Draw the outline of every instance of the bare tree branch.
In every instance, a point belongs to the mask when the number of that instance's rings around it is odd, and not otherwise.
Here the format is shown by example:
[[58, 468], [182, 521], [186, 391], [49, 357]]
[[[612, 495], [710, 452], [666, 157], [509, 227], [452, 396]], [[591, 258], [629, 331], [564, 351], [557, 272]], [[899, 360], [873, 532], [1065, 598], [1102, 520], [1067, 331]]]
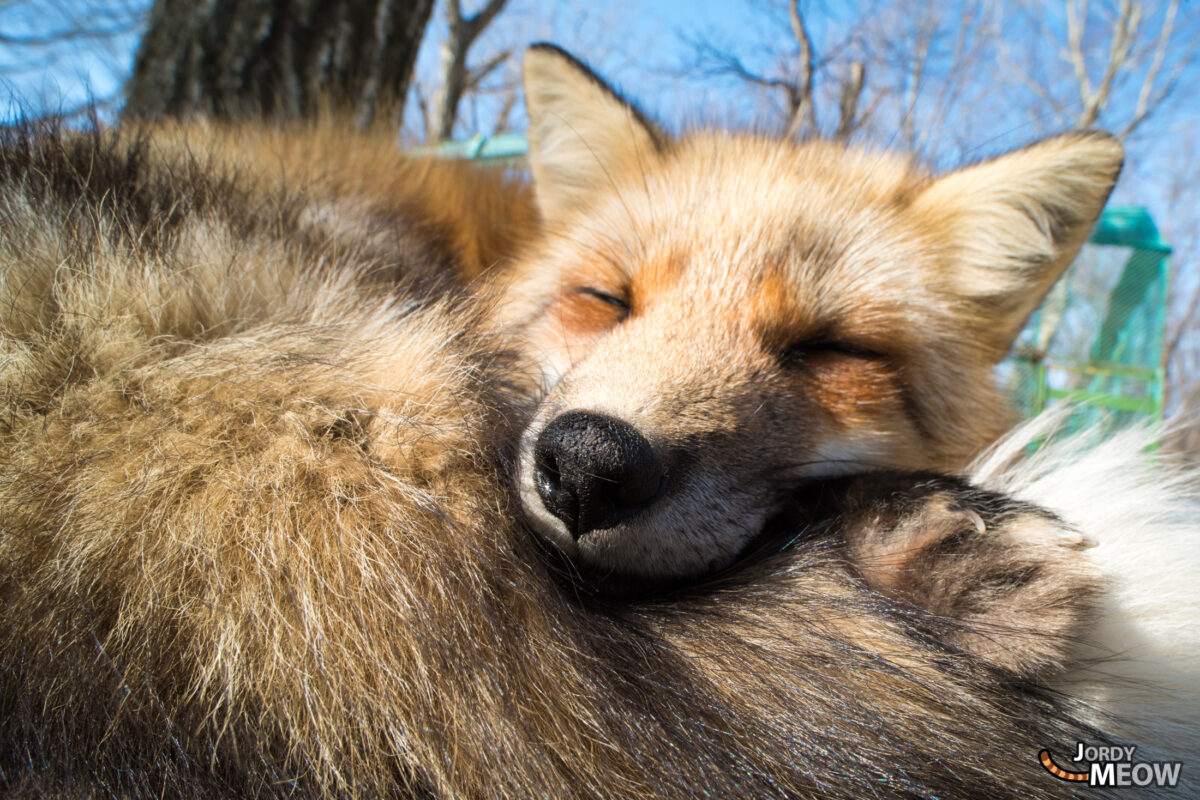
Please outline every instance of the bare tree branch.
[[498, 132], [508, 130], [510, 126], [509, 121], [518, 101], [518, 82], [514, 80], [508, 82], [503, 88], [503, 99], [496, 115], [493, 130]]
[[490, 75], [507, 62], [511, 55], [511, 51], [505, 50], [498, 53], [479, 66], [468, 70], [468, 74], [465, 83], [465, 92], [471, 92], [477, 90], [480, 84]]
[[789, 9], [789, 19], [793, 35], [799, 47], [797, 59], [797, 79], [789, 88], [789, 103], [791, 117], [787, 126], [787, 134], [790, 138], [797, 135], [806, 123], [811, 131], [819, 131], [813, 99], [813, 91], [815, 67], [815, 58], [812, 40], [800, 7], [800, 0], [792, 0]]
[[783, 136], [791, 138], [822, 134], [818, 109], [818, 81], [835, 93], [828, 101], [836, 103], [837, 123], [830, 135], [844, 141], [858, 129], [865, 117], [860, 112], [866, 84], [866, 63], [861, 59], [852, 59], [847, 63], [843, 52], [850, 50], [857, 33], [851, 34], [848, 40], [830, 48], [831, 54], [821, 58], [799, 0], [787, 0], [787, 26], [796, 52], [787, 54], [782, 68], [778, 68], [773, 74], [750, 69], [732, 49], [719, 47], [706, 40], [692, 41], [697, 69], [709, 75], [727, 75], [747, 84], [777, 92], [784, 101]]
[[1034, 79], [1018, 60], [1011, 57], [1011, 53], [1007, 43], [1002, 41], [1000, 45], [1000, 52], [1001, 58], [1004, 62], [1005, 73], [1016, 77], [1021, 84], [1037, 95], [1040, 100], [1053, 110], [1056, 116], [1060, 116], [1066, 112], [1066, 107], [1052, 94], [1046, 86]]
[[[84, 93], [94, 85], [100, 85], [107, 96], [111, 90], [107, 87], [124, 82], [127, 72], [126, 53], [136, 34], [143, 28], [149, 0], [4, 0], [0, 5], [0, 77], [14, 82], [7, 87], [18, 94], [27, 112], [55, 115], [78, 116], [74, 111], [64, 112], [61, 108], [78, 106], [109, 110], [115, 105], [109, 96], [99, 100]], [[36, 88], [30, 78], [34, 73], [45, 77]], [[83, 71], [88, 77], [79, 81], [71, 80]]]
[[[449, 31], [440, 48], [440, 81], [431, 103], [431, 112], [427, 120], [427, 140], [434, 142], [450, 138], [458, 115], [458, 109], [464, 95], [476, 88], [486, 75], [496, 69], [507, 57], [493, 60], [473, 71], [468, 68], [467, 61], [469, 50], [479, 36], [504, 8], [508, 0], [490, 0], [473, 16], [465, 16], [460, 0], [445, 0], [445, 10]], [[472, 82], [472, 71], [476, 77]]]
[[[1178, 8], [1178, 0], [1171, 0], [1166, 10], [1151, 62], [1142, 83], [1132, 117], [1122, 132], [1122, 137], [1126, 137], [1144, 121], [1152, 110], [1165, 99], [1165, 95], [1161, 95], [1151, 102], [1152, 93], [1170, 43]], [[1180, 62], [1176, 69], [1176, 73], [1167, 82], [1168, 90], [1173, 87], [1184, 62]]]
[[770, 78], [752, 71], [747, 68], [740, 59], [731, 53], [725, 52], [707, 42], [700, 42], [693, 45], [708, 64], [703, 70], [710, 75], [728, 74], [738, 78], [745, 82], [768, 88], [779, 89], [789, 92], [794, 90], [794, 85], [791, 81], [779, 78]]
[[1164, 352], [1163, 363], [1170, 364], [1174, 359], [1185, 334], [1194, 328], [1200, 321], [1200, 286], [1197, 286], [1182, 316], [1174, 322], [1173, 332], [1170, 336]]
[[905, 103], [901, 118], [902, 141], [909, 151], [914, 150], [916, 142], [917, 104], [921, 96], [926, 69], [933, 40], [937, 32], [936, 21], [932, 25], [928, 19], [924, 19], [919, 26], [916, 41], [916, 50], [910, 66]]
[[113, 37], [133, 32], [140, 27], [140, 20], [135, 19], [111, 28], [101, 27], [78, 27], [59, 30], [35, 36], [16, 36], [0, 33], [0, 45], [38, 48], [72, 41], [96, 39], [109, 39]]
[[[1121, 0], [1120, 12], [1112, 30], [1108, 59], [1100, 82], [1094, 91], [1083, 93], [1083, 83], [1081, 87], [1083, 109], [1076, 122], [1077, 128], [1088, 128], [1094, 125], [1101, 111], [1108, 103], [1114, 79], [1126, 67], [1132, 45], [1140, 26], [1141, 14], [1141, 4], [1128, 0]], [[1079, 58], [1082, 63], [1083, 57], [1081, 52]]]
[[862, 61], [851, 62], [849, 76], [842, 85], [839, 103], [839, 122], [833, 137], [836, 141], [846, 142], [859, 126], [861, 121], [858, 115], [858, 106], [864, 89], [866, 68]]
[[[1181, 29], [1180, 1], [1118, 0], [1108, 13], [1091, 7], [1086, 0], [1064, 0], [1065, 37], [1056, 25], [1040, 25], [1042, 41], [1058, 51], [1071, 73], [1065, 83], [1071, 86], [1076, 103], [1063, 103], [1055, 89], [1064, 86], [1064, 76], [1049, 70], [1034, 78], [1017, 59], [1009, 57], [1007, 42], [1000, 41], [1001, 52], [1006, 62], [1006, 72], [1027, 88], [1062, 122], [1082, 129], [1097, 125], [1103, 116], [1107, 126], [1125, 139], [1161, 107], [1177, 86], [1189, 66], [1197, 62], [1195, 27], [1198, 11], [1183, 16], [1194, 31], [1190, 41], [1179, 41], [1175, 34]], [[1045, 7], [1036, 3], [1031, 14], [1040, 19]], [[1101, 34], [1108, 43], [1103, 51], [1094, 45]], [[1150, 19], [1158, 19], [1156, 31], [1148, 30]]]
[[1080, 93], [1085, 101], [1092, 95], [1092, 89], [1088, 73], [1082, 41], [1085, 22], [1087, 14], [1087, 0], [1067, 0], [1066, 4], [1067, 42], [1066, 56], [1074, 70]]
[[[978, 61], [983, 41], [987, 33], [984, 29], [982, 8], [976, 4], [968, 4], [959, 18], [954, 46], [950, 58], [951, 69], [960, 74]], [[942, 80], [933, 107], [933, 114], [922, 126], [922, 133], [913, 148], [913, 153], [926, 154], [939, 136], [952, 106], [964, 84], [957, 80]]]

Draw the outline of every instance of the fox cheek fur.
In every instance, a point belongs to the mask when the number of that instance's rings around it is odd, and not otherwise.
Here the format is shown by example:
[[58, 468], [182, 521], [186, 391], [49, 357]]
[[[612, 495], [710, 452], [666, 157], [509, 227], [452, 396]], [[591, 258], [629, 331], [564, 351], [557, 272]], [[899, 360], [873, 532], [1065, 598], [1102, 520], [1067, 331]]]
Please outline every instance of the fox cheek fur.
[[1064, 135], [936, 178], [902, 159], [821, 142], [795, 143], [707, 132], [671, 139], [576, 61], [554, 48], [534, 48], [524, 62], [532, 169], [547, 240], [511, 276], [504, 306], [542, 372], [544, 399], [523, 437], [518, 470], [520, 505], [536, 529], [583, 562], [602, 569], [661, 577], [695, 575], [731, 561], [795, 487], [810, 479], [873, 469], [959, 471], [1014, 421], [992, 374], [1031, 311], [1075, 255], [1108, 197], [1122, 164], [1121, 145], [1104, 133]]

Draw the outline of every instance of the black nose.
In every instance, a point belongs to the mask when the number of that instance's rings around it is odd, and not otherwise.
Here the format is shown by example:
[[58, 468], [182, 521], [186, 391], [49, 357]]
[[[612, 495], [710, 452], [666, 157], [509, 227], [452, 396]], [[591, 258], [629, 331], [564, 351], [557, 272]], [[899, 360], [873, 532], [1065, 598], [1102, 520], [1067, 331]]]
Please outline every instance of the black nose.
[[540, 434], [534, 448], [535, 479], [537, 490], [546, 509], [561, 519], [575, 539], [590, 531], [610, 527], [637, 514], [660, 496], [665, 486], [665, 469], [648, 441], [633, 427], [617, 419], [587, 412], [567, 412], [553, 419]]

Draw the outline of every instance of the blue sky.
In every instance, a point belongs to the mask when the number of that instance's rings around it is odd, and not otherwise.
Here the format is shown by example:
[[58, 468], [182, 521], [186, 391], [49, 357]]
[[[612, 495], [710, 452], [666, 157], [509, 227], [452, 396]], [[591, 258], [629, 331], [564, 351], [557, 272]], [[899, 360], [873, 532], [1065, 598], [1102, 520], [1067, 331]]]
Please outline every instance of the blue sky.
[[123, 0], [111, 4], [112, 10], [101, 8], [103, 0], [61, 0], [33, 2], [18, 0], [0, 6], [0, 33], [12, 40], [50, 38], [81, 23], [98, 28], [96, 34], [130, 28], [127, 32], [110, 35], [85, 36], [45, 46], [0, 43], [0, 98], [5, 101], [5, 116], [10, 119], [19, 114], [73, 110], [93, 101], [118, 97], [121, 87], [131, 68], [140, 32], [132, 25], [139, 12], [149, 6], [149, 0]]
[[[621, 32], [628, 32], [643, 45], [638, 57], [652, 62], [679, 63], [686, 55], [686, 43], [679, 32], [718, 30], [728, 32], [744, 29], [737, 21], [746, 17], [746, 9], [723, 0], [664, 0], [660, 2], [601, 2], [578, 4], [513, 0], [495, 27], [501, 28], [514, 22], [556, 41], [568, 40], [573, 50], [584, 51], [590, 34], [587, 25], [596, 19], [606, 24], [596, 37], [602, 40], [618, 26]], [[115, 37], [101, 44], [93, 40], [73, 41], [46, 48], [25, 48], [0, 45], [0, 95], [11, 109], [18, 107], [34, 112], [74, 109], [95, 99], [110, 99], [117, 95], [132, 66], [138, 35], [133, 33]], [[70, 26], [72, 20], [50, 8], [28, 0], [0, 6], [0, 32], [13, 38], [42, 37]], [[422, 52], [422, 70], [428, 72], [436, 57], [436, 41], [445, 29], [437, 9]], [[151, 0], [126, 0], [125, 5], [134, 10], [149, 8]], [[529, 18], [541, 16], [548, 25], [529, 24]], [[617, 59], [600, 58], [598, 68], [609, 66]], [[620, 73], [612, 80], [621, 81]]]
[[[782, 0], [660, 0], [656, 3], [615, 0], [510, 0], [509, 5], [476, 45], [477, 60], [500, 48], [515, 49], [539, 39], [556, 41], [594, 65], [609, 80], [625, 90], [672, 128], [697, 120], [747, 124], [769, 116], [770, 94], [709, 73], [697, 74], [693, 43], [701, 39], [736, 52], [748, 66], [766, 72], [792, 47]], [[0, 43], [0, 94], [12, 99], [8, 107], [38, 110], [75, 109], [93, 99], [119, 99], [120, 86], [131, 68], [138, 36], [131, 33], [103, 40], [82, 39], [47, 48], [22, 48]], [[9, 37], [43, 36], [73, 23], [60, 9], [124, 7], [135, 11], [149, 7], [151, 0], [18, 0], [0, 5], [0, 32]], [[883, 16], [903, 6], [905, 15], [922, 4], [868, 0], [846, 3], [810, 0], [803, 5], [820, 55], [827, 56], [838, 40], [837, 27], [857, 15], [864, 19]], [[1027, 127], [1031, 136], [1053, 129], [1057, 119], [1043, 125], [1035, 113], [1013, 114], [1011, 109], [991, 108], [992, 123], [974, 141], [994, 136], [1010, 127]], [[438, 43], [446, 28], [436, 8], [418, 64], [418, 81], [427, 91], [434, 82]], [[464, 134], [494, 124], [483, 111], [490, 109], [487, 98], [464, 110]], [[1058, 55], [1046, 47], [1033, 47], [1020, 54], [1032, 64], [1056, 63]], [[1009, 76], [995, 75], [994, 93], [1017, 94], [1022, 88]], [[1062, 17], [1047, 12], [1039, 24], [1062, 27]], [[995, 8], [1038, 9], [1040, 4], [998, 3]], [[1010, 26], [1021, 14], [1005, 12], [995, 17]], [[935, 5], [955, 10], [962, 0], [945, 0]], [[867, 83], [879, 83], [879, 70], [873, 67]], [[1096, 41], [1094, 50], [1103, 55], [1105, 42]], [[517, 66], [515, 56], [508, 67], [508, 77]], [[1200, 73], [1200, 64], [1192, 64], [1188, 73]], [[469, 9], [483, 0], [465, 0]], [[1191, 90], [1200, 90], [1200, 83], [1192, 80]], [[1004, 136], [997, 147], [1010, 145]]]

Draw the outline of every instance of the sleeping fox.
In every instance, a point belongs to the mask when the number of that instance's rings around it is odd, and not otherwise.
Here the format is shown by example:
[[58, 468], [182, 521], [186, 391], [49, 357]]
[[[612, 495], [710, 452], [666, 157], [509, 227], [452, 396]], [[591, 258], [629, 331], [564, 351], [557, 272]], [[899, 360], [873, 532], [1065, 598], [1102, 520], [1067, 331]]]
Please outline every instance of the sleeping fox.
[[[1104, 136], [1068, 136], [934, 180], [882, 156], [715, 134], [670, 141], [565, 54], [539, 47], [526, 65], [536, 207], [525, 184], [460, 165], [410, 160], [392, 142], [325, 126], [189, 125], [78, 132], [28, 128], [0, 131], [0, 797], [83, 798], [650, 798], [1075, 797], [1078, 790], [1038, 762], [1047, 747], [1063, 766], [1076, 745], [1165, 730], [1177, 752], [1195, 745], [1195, 565], [1193, 496], [1175, 471], [1148, 467], [1137, 436], [1103, 448], [1018, 458], [1039, 429], [1017, 434], [960, 478], [912, 470], [955, 471], [999, 433], [1005, 419], [988, 371], [1028, 311], [1083, 238], [1119, 167], [1120, 149]], [[628, 598], [583, 590], [582, 576], [625, 573], [669, 588]], [[502, 299], [480, 304], [474, 279], [501, 266]], [[1141, 668], [1110, 681], [1095, 659], [1116, 651]], [[1101, 542], [1083, 554], [1081, 532]]]

